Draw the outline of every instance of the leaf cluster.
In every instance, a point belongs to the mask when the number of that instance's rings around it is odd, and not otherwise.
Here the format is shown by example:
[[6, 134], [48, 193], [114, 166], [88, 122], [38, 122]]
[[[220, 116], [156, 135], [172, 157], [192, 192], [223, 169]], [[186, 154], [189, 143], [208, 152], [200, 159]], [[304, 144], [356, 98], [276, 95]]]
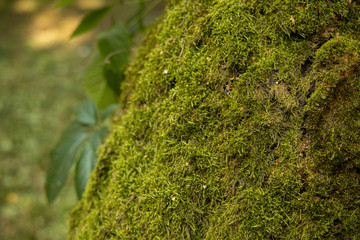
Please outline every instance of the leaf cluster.
[[81, 198], [83, 192], [90, 175], [96, 164], [97, 154], [97, 150], [108, 134], [109, 130], [106, 121], [118, 105], [113, 104], [99, 112], [93, 100], [89, 99], [83, 102], [76, 110], [76, 120], [73, 121], [64, 132], [60, 141], [53, 151], [50, 165], [46, 181], [46, 187], [47, 197], [50, 203], [54, 201], [66, 182], [68, 174], [72, 167], [75, 165], [75, 186], [78, 198]]
[[[120, 86], [124, 79], [124, 71], [129, 62], [132, 40], [136, 33], [144, 30], [143, 18], [147, 12], [162, 1], [154, 1], [155, 4], [147, 6], [143, 0], [132, 2], [138, 6], [136, 11], [123, 23], [119, 21], [104, 29], [97, 34], [97, 46], [99, 53], [95, 60], [87, 69], [84, 75], [85, 88], [88, 95], [89, 99], [83, 102], [76, 110], [76, 118], [64, 132], [58, 144], [53, 151], [45, 187], [49, 202], [53, 202], [66, 182], [68, 174], [75, 164], [75, 186], [77, 194], [80, 199], [84, 190], [90, 174], [95, 167], [97, 155], [96, 151], [109, 132], [109, 124], [105, 124], [105, 120], [111, 116], [114, 110], [118, 105], [118, 99], [121, 93]], [[123, 1], [113, 1], [113, 3], [90, 11], [83, 18], [71, 36], [76, 37], [87, 32], [95, 29], [104, 18], [111, 16], [115, 7], [124, 5]], [[61, 0], [56, 7], [64, 7], [77, 1], [75, 0]]]

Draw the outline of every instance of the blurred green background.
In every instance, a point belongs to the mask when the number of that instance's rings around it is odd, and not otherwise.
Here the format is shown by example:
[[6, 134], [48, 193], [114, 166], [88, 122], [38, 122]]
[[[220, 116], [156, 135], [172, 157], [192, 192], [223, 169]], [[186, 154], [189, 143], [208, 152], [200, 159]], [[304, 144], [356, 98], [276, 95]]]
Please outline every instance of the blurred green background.
[[[50, 153], [60, 138], [62, 132], [74, 118], [73, 113], [75, 109], [86, 97], [83, 82], [83, 75], [86, 68], [90, 65], [97, 54], [96, 43], [96, 30], [70, 40], [71, 34], [76, 28], [84, 15], [93, 9], [101, 8], [111, 0], [78, 0], [73, 4], [63, 8], [55, 8], [58, 0], [0, 0], [0, 240], [61, 239], [66, 239], [67, 228], [66, 221], [70, 210], [76, 205], [77, 201], [72, 174], [69, 178], [67, 184], [52, 205], [47, 204], [44, 186], [50, 159]], [[136, 1], [130, 0], [124, 2], [108, 20], [101, 23], [99, 28], [105, 28], [114, 22], [126, 20], [134, 10]], [[149, 25], [158, 16], [162, 13], [165, 1], [152, 1], [162, 3], [146, 14], [144, 19], [145, 25]], [[135, 39], [135, 47], [139, 42], [142, 34], [138, 34]]]
[[94, 33], [90, 33], [80, 37], [70, 40], [69, 37], [76, 27], [84, 13], [90, 9], [101, 6], [102, 1], [84, 0], [65, 8], [59, 9], [54, 8], [56, 1], [22, 0], [0, 0], [0, 162], [0, 239], [8, 240], [25, 239], [66, 239], [66, 220], [68, 212], [77, 202], [75, 191], [70, 177], [68, 184], [51, 207], [47, 203], [44, 190], [44, 183], [49, 162], [49, 154], [59, 138], [62, 131], [72, 119], [74, 109], [85, 97], [85, 93], [82, 83], [83, 70], [89, 65], [95, 52]]

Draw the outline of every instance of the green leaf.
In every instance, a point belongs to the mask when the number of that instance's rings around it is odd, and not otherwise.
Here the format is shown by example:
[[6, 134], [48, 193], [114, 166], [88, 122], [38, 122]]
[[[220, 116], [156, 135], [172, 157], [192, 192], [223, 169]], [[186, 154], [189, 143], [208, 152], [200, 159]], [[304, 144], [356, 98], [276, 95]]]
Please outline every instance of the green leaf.
[[98, 39], [98, 46], [105, 65], [108, 65], [114, 72], [123, 74], [122, 73], [129, 61], [130, 52], [131, 44], [131, 38], [129, 33], [125, 27], [120, 21], [110, 28], [105, 30], [98, 34], [97, 41]]
[[45, 186], [48, 202], [52, 203], [57, 196], [60, 191], [63, 187], [66, 181], [69, 171], [76, 161], [77, 154], [83, 143], [89, 135], [84, 126], [78, 123], [73, 122], [64, 133], [60, 142], [57, 146], [53, 152]]
[[82, 20], [79, 25], [76, 29], [71, 36], [72, 37], [82, 34], [95, 28], [101, 20], [105, 17], [112, 7], [113, 6], [108, 6], [98, 9], [94, 10], [85, 15], [85, 16]]
[[109, 116], [113, 114], [114, 110], [120, 106], [119, 104], [111, 104], [102, 111], [101, 112], [101, 120], [103, 121], [109, 117]]
[[124, 80], [124, 76], [123, 71], [124, 73], [124, 68], [120, 69], [117, 71], [113, 70], [110, 65], [104, 65], [103, 68], [103, 73], [108, 86], [112, 89], [116, 96], [119, 96], [121, 91], [120, 86], [121, 82]]
[[62, 0], [55, 6], [59, 8], [62, 7], [66, 6], [78, 0]]
[[90, 145], [91, 144], [87, 144], [84, 149], [77, 164], [75, 172], [75, 186], [78, 199], [81, 199], [83, 193], [89, 178], [90, 174], [94, 168], [96, 163], [96, 155], [93, 151]]
[[[90, 66], [85, 73], [84, 80], [86, 91], [89, 96], [94, 100], [100, 109], [104, 108], [111, 104], [116, 103], [118, 98], [117, 94], [115, 93], [109, 85], [105, 77], [103, 72], [102, 61], [103, 60], [99, 59]], [[119, 86], [120, 88], [120, 83]]]
[[78, 122], [79, 122], [86, 125], [96, 125], [98, 121], [98, 115], [97, 108], [95, 103], [92, 99], [88, 99], [84, 101], [83, 101], [81, 105], [76, 109], [76, 113]]
[[81, 199], [83, 193], [91, 173], [95, 167], [96, 163], [97, 155], [97, 150], [102, 142], [103, 142], [105, 137], [107, 136], [109, 132], [107, 127], [104, 127], [99, 130], [93, 133], [91, 137], [83, 149], [76, 167], [75, 174], [75, 186], [78, 198]]
[[89, 67], [85, 74], [85, 84], [86, 90], [89, 96], [94, 99], [99, 108], [102, 109], [113, 103], [117, 103], [117, 99], [120, 94], [120, 85], [124, 78], [123, 72], [129, 60], [131, 41], [130, 35], [122, 23], [118, 23], [111, 27], [101, 32], [98, 36], [98, 46], [102, 57]]

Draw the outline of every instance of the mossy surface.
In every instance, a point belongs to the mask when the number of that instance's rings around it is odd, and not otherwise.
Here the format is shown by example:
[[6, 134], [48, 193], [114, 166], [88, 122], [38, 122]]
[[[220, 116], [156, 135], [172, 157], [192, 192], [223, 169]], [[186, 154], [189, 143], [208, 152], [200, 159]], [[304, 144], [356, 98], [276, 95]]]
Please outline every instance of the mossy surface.
[[132, 65], [128, 68], [122, 101], [126, 112], [113, 129], [113, 133], [101, 149], [98, 164], [83, 198], [70, 215], [69, 239], [360, 239], [360, 14], [360, 1], [301, 0], [216, 0], [170, 1], [165, 15], [150, 32]]

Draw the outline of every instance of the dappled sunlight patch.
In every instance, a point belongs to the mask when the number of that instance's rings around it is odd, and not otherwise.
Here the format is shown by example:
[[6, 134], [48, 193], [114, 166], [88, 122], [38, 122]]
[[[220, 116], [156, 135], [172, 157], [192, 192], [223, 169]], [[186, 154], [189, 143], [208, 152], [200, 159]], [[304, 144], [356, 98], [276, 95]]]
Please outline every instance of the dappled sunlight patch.
[[31, 13], [36, 11], [42, 3], [40, 1], [34, 0], [19, 0], [14, 2], [13, 8], [14, 12], [19, 13]]
[[75, 2], [76, 6], [80, 8], [85, 10], [99, 8], [104, 6], [104, 2], [103, 1], [95, 0], [80, 0]]
[[7, 203], [11, 204], [15, 204], [17, 203], [19, 199], [18, 195], [14, 192], [11, 192], [6, 195], [6, 199]]
[[33, 19], [31, 25], [32, 27], [29, 31], [28, 44], [32, 47], [38, 49], [43, 49], [47, 48], [52, 47], [59, 44], [66, 44], [66, 48], [72, 48], [89, 39], [93, 34], [85, 34], [74, 39], [70, 39], [71, 34], [75, 29], [80, 20], [80, 16], [76, 15], [72, 15], [63, 17], [60, 11], [57, 11], [52, 8], [48, 8], [38, 13]]

